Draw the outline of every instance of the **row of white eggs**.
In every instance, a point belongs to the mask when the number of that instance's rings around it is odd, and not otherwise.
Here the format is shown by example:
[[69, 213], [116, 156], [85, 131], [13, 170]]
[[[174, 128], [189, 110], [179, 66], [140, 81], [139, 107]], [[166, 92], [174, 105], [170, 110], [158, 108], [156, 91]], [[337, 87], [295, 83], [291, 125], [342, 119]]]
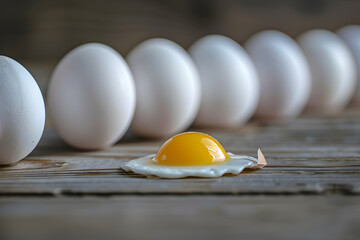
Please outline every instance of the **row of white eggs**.
[[[59, 134], [68, 144], [81, 149], [99, 149], [107, 147], [119, 140], [131, 125], [131, 130], [140, 135], [150, 137], [167, 137], [182, 131], [189, 127], [192, 123], [201, 127], [236, 127], [247, 122], [253, 115], [267, 121], [282, 121], [297, 117], [307, 105], [309, 110], [328, 113], [335, 113], [345, 107], [353, 96], [360, 102], [359, 88], [355, 91], [357, 83], [357, 69], [360, 69], [360, 26], [348, 26], [338, 31], [339, 35], [323, 30], [312, 30], [300, 36], [297, 43], [285, 34], [277, 31], [263, 31], [252, 37], [245, 45], [245, 50], [238, 44], [227, 37], [216, 35], [207, 36], [194, 43], [189, 50], [190, 55], [176, 43], [163, 39], [153, 39], [143, 42], [130, 52], [126, 61], [113, 49], [105, 45], [93, 43], [83, 45], [71, 51], [60, 62], [53, 73], [48, 90], [48, 108], [50, 115]], [[45, 109], [41, 93], [35, 81], [25, 68], [15, 61], [2, 55], [0, 61], [0, 164], [9, 164], [24, 158], [34, 149], [42, 135], [45, 119]]]

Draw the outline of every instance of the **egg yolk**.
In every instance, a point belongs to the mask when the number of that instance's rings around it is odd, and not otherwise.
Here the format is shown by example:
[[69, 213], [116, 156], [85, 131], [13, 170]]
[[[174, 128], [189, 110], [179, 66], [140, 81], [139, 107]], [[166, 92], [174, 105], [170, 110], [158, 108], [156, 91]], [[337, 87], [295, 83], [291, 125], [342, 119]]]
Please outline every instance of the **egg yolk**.
[[202, 133], [192, 132], [187, 132], [189, 133], [184, 133], [174, 136], [164, 143], [157, 154], [152, 160], [158, 163], [165, 165], [176, 165], [180, 166], [195, 165], [207, 165], [219, 163], [226, 161], [229, 157], [219, 142], [215, 139], [208, 135]]

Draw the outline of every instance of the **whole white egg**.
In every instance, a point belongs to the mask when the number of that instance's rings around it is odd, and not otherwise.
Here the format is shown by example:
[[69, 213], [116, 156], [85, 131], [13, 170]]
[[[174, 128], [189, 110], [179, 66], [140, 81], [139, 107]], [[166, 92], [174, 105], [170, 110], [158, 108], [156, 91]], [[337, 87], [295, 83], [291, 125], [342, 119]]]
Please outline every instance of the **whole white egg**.
[[137, 104], [131, 128], [138, 135], [149, 137], [165, 137], [173, 135], [186, 129], [193, 121], [198, 111], [200, 100], [200, 85], [197, 71], [193, 61], [186, 51], [174, 42], [164, 39], [151, 39], [142, 43], [133, 49], [126, 58], [133, 73], [137, 96]]
[[278, 31], [272, 30], [267, 30], [256, 34], [246, 42], [245, 47], [253, 61], [257, 70], [260, 84], [260, 98], [259, 105], [255, 113], [256, 117], [263, 121], [272, 122], [281, 122], [289, 120], [300, 114], [304, 108], [308, 100], [310, 91], [310, 77], [309, 68], [304, 55], [297, 43], [287, 35]]
[[211, 35], [202, 38], [194, 43], [189, 50], [190, 53], [194, 60], [200, 75], [202, 95], [199, 112], [195, 120], [195, 125], [202, 127], [235, 127], [246, 123], [256, 110], [259, 98], [259, 86], [255, 68], [251, 60], [248, 55], [242, 47], [234, 41], [224, 36], [216, 35]]
[[360, 106], [360, 26], [358, 25], [350, 25], [342, 28], [337, 31], [338, 35], [344, 40], [351, 52], [353, 56], [356, 63], [357, 81], [357, 85], [354, 96], [353, 97], [353, 101], [354, 105]]
[[356, 81], [356, 70], [354, 60], [349, 50], [342, 39], [335, 34], [326, 30], [311, 30], [301, 35], [298, 39], [299, 43], [303, 50], [308, 60], [311, 71], [312, 81], [312, 88], [307, 110], [318, 113], [333, 114], [339, 112], [347, 105], [354, 93]]
[[134, 85], [132, 75], [125, 60], [113, 49], [105, 45], [96, 43], [90, 43], [78, 47], [69, 52], [58, 64], [52, 75], [48, 91], [48, 107], [55, 127], [59, 134], [66, 142], [74, 147], [82, 149], [100, 149], [108, 147], [120, 139], [128, 129], [134, 112], [136, 98]]
[[42, 135], [45, 123], [45, 108], [43, 98], [40, 90], [36, 82], [29, 72], [20, 64], [11, 58], [4, 56], [0, 56], [0, 165], [5, 164], [10, 164], [18, 161], [30, 154], [38, 143]]

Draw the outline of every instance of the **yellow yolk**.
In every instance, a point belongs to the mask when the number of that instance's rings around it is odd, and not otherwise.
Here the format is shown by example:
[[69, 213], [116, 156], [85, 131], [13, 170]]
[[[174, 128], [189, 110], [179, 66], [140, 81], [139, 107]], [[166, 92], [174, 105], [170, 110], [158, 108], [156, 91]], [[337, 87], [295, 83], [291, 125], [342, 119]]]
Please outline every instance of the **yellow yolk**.
[[188, 132], [177, 135], [171, 138], [163, 144], [159, 151], [152, 161], [154, 161], [160, 164], [167, 165], [176, 165], [180, 166], [189, 165], [207, 165], [219, 163], [226, 161], [229, 157], [219, 142], [215, 139], [208, 135], [202, 133], [192, 132]]

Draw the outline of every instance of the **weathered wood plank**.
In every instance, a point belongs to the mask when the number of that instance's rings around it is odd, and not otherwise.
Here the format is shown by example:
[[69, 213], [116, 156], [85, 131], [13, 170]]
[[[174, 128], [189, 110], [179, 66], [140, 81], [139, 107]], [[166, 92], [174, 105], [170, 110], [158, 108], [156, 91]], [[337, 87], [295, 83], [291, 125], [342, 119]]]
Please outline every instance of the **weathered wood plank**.
[[355, 111], [334, 118], [312, 117], [303, 117], [286, 125], [268, 126], [261, 126], [253, 123], [246, 127], [235, 131], [205, 130], [216, 137], [224, 146], [226, 150], [236, 153], [254, 155], [257, 147], [261, 147], [268, 160], [268, 167], [257, 171], [247, 171], [237, 176], [228, 176], [217, 179], [203, 179], [193, 178], [173, 180], [151, 179], [130, 173], [125, 173], [119, 169], [121, 164], [126, 161], [149, 154], [155, 153], [162, 144], [163, 140], [152, 141], [147, 139], [140, 139], [130, 133], [114, 147], [102, 151], [92, 152], [82, 152], [72, 149], [59, 140], [54, 131], [47, 131], [40, 145], [33, 154], [24, 160], [11, 166], [0, 168], [0, 195], [38, 194], [51, 195], [81, 195], [92, 194], [97, 195], [128, 194], [275, 194], [320, 194], [327, 193], [350, 194], [360, 194], [360, 113]]
[[182, 196], [115, 197], [107, 198], [92, 197], [76, 198], [0, 198], [0, 238], [5, 240], [12, 239], [49, 239], [53, 240], [74, 239], [190, 239], [273, 239], [279, 240], [286, 239], [325, 239], [329, 240], [346, 239], [359, 239], [360, 231], [359, 227], [360, 217], [360, 197], [350, 197], [334, 196], [256, 196], [249, 197], [219, 196]]

